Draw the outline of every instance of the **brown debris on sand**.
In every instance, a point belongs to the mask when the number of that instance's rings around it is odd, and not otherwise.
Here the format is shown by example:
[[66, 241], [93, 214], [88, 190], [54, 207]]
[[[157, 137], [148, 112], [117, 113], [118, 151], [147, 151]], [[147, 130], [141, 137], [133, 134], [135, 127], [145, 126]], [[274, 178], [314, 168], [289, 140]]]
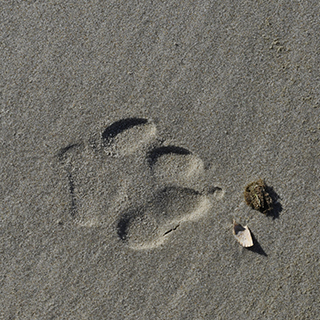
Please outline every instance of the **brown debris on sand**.
[[273, 207], [273, 201], [268, 192], [266, 191], [267, 187], [264, 181], [260, 178], [259, 180], [252, 182], [246, 186], [244, 193], [244, 196], [246, 203], [254, 209], [266, 214], [271, 211], [272, 211]]

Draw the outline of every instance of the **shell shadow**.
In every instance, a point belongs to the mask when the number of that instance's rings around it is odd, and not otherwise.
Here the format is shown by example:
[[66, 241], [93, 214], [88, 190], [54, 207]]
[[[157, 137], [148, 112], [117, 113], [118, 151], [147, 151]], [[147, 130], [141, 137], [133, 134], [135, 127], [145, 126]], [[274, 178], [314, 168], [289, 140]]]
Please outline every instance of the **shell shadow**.
[[255, 253], [262, 255], [266, 257], [268, 256], [266, 252], [263, 249], [252, 232], [251, 230], [250, 230], [253, 242], [253, 246], [252, 247], [248, 247], [244, 248]]

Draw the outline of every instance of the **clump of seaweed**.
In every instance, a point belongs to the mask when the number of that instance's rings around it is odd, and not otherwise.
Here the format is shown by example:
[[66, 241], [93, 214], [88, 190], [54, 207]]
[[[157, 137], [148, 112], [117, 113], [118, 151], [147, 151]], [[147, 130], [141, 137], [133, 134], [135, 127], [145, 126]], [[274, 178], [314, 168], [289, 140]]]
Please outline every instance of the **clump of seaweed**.
[[267, 187], [264, 181], [260, 178], [259, 180], [252, 182], [246, 186], [244, 193], [244, 196], [246, 203], [254, 209], [259, 211], [267, 215], [273, 210], [273, 201], [270, 195], [267, 191]]

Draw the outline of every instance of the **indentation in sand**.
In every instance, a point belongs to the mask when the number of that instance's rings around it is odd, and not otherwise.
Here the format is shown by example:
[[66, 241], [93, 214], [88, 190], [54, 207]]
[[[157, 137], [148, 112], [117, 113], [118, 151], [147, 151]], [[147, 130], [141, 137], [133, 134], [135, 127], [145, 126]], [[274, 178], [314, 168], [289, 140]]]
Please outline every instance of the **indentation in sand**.
[[[201, 175], [205, 172], [204, 168], [204, 164], [202, 160], [197, 156], [193, 154], [186, 149], [171, 146], [158, 148], [155, 150], [156, 157], [153, 150], [148, 156], [148, 162], [154, 176], [157, 180], [159, 184], [166, 185], [170, 184], [181, 185], [188, 187], [192, 187], [196, 182]], [[167, 152], [158, 153], [158, 149], [164, 150]]]
[[199, 178], [205, 176], [205, 170], [203, 162], [199, 157], [185, 148], [172, 145], [155, 145], [158, 140], [156, 126], [152, 121], [142, 118], [128, 118], [117, 121], [106, 128], [101, 135], [101, 140], [88, 143], [73, 144], [60, 150], [58, 157], [65, 170], [69, 185], [70, 203], [70, 212], [75, 222], [79, 225], [84, 227], [107, 226], [106, 230], [110, 230], [110, 226], [114, 225], [114, 233], [123, 243], [134, 249], [148, 249], [155, 248], [165, 243], [173, 233], [183, 231], [183, 224], [197, 221], [210, 211], [213, 195], [215, 200], [223, 196], [223, 189], [214, 186], [207, 191], [199, 191]]
[[150, 248], [156, 247], [164, 241], [163, 237], [167, 238], [171, 232], [177, 230], [181, 223], [191, 221], [197, 221], [209, 211], [211, 204], [208, 197], [192, 189], [177, 187], [167, 187], [157, 192], [153, 199], [144, 206], [125, 212], [120, 219], [117, 226], [118, 234], [121, 239], [129, 244], [129, 246], [135, 249]]
[[102, 138], [105, 151], [114, 156], [121, 156], [130, 155], [134, 153], [138, 150], [143, 148], [152, 142], [156, 137], [157, 130], [155, 124], [151, 121], [141, 118], [129, 118], [120, 120], [107, 127], [102, 134]]

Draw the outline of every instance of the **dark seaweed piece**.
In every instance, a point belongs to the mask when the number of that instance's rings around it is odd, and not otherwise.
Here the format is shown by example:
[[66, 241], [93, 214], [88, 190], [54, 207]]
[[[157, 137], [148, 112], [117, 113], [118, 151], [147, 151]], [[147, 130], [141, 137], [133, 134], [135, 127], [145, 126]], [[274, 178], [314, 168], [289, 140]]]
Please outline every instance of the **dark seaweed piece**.
[[267, 213], [273, 210], [273, 201], [270, 195], [267, 191], [268, 188], [265, 183], [262, 179], [259, 179], [259, 180], [252, 182], [246, 186], [244, 193], [244, 196], [246, 203], [254, 209], [259, 211], [267, 215], [269, 214]]

